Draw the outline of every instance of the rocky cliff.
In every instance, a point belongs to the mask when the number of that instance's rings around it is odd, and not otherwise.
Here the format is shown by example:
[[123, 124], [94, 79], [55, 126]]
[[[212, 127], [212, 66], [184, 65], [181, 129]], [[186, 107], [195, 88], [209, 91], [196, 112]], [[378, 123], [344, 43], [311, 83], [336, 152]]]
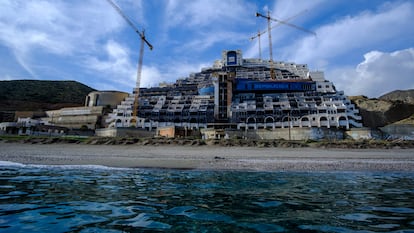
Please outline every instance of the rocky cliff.
[[379, 98], [379, 99], [389, 101], [399, 101], [410, 104], [414, 104], [414, 89], [410, 89], [412, 90], [399, 90], [393, 91], [384, 95], [380, 97]]
[[409, 90], [405, 91], [394, 91], [384, 95], [377, 99], [370, 99], [364, 96], [354, 96], [349, 98], [353, 101], [359, 109], [362, 117], [364, 126], [374, 128], [382, 127], [393, 123], [402, 122], [406, 123], [412, 121], [414, 113], [414, 90]]

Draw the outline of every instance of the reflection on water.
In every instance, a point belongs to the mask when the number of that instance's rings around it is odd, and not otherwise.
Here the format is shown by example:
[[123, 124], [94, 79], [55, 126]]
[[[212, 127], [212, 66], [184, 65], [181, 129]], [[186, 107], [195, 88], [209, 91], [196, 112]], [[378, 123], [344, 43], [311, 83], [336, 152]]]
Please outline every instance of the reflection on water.
[[208, 171], [154, 170], [128, 169], [121, 170], [97, 168], [1, 166], [0, 171], [0, 232], [125, 232], [158, 231], [173, 232], [414, 232], [414, 173], [283, 173], [261, 172]]

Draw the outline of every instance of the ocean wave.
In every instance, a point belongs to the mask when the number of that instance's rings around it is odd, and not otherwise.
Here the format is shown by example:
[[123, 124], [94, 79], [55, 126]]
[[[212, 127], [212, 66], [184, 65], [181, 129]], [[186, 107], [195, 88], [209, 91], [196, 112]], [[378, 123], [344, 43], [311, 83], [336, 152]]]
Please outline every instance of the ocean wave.
[[12, 162], [8, 161], [0, 161], [0, 167], [22, 167], [27, 166], [21, 163]]
[[110, 167], [111, 166], [97, 165], [90, 164], [82, 165], [54, 165], [34, 164], [26, 164], [8, 161], [0, 161], [0, 167], [14, 167], [23, 168], [21, 167], [30, 168], [44, 168], [46, 169], [51, 168], [66, 169], [70, 169], [70, 170], [74, 169], [95, 170], [135, 170], [132, 168]]

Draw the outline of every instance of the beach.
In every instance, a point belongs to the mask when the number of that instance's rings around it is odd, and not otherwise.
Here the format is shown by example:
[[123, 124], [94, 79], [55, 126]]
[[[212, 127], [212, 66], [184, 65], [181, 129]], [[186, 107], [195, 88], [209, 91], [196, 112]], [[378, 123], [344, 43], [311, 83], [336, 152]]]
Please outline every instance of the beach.
[[319, 148], [278, 148], [204, 146], [200, 147], [196, 146], [163, 145], [159, 146], [125, 145], [97, 145], [75, 144], [41, 144], [7, 143], [1, 142], [0, 147], [0, 161], [5, 161], [24, 164], [47, 165], [98, 165], [119, 168], [146, 168], [179, 169], [224, 170], [271, 171], [386, 171], [405, 172], [414, 171], [414, 149], [351, 149], [331, 148], [327, 149]]

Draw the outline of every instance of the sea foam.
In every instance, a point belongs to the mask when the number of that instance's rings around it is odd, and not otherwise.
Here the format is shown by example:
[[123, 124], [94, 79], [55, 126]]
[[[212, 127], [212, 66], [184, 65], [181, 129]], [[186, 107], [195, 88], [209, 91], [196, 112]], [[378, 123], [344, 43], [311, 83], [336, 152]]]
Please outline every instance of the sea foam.
[[75, 169], [96, 170], [134, 170], [131, 168], [124, 168], [112, 167], [100, 165], [87, 164], [85, 165], [53, 165], [33, 164], [26, 164], [13, 162], [7, 161], [0, 161], [0, 167], [16, 167], [23, 168], [21, 167], [32, 168], [43, 168], [47, 169], [48, 168], [69, 169]]

